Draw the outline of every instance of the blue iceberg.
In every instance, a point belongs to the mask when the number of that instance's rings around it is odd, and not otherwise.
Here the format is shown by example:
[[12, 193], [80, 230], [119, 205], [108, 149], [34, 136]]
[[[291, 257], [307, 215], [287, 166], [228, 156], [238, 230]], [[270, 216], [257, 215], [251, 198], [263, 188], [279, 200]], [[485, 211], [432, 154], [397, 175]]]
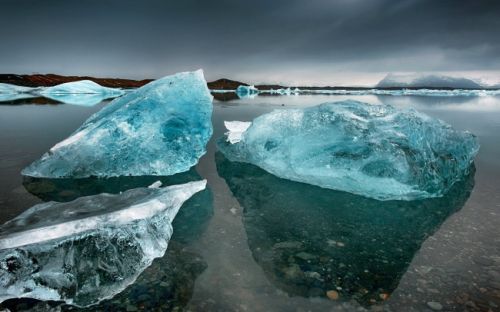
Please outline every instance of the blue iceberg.
[[63, 177], [80, 178], [94, 176], [106, 177], [115, 176], [143, 176], [160, 175], [165, 176], [189, 170], [206, 151], [206, 145], [212, 134], [211, 116], [212, 112], [212, 97], [207, 87], [202, 70], [200, 70], [195, 72], [187, 72], [165, 77], [150, 83], [113, 101], [103, 109], [92, 116], [68, 138], [57, 144], [39, 159], [23, 170], [22, 174], [27, 176], [56, 178]]
[[70, 82], [51, 87], [45, 88], [39, 93], [45, 97], [63, 103], [84, 106], [92, 106], [101, 102], [104, 100], [122, 96], [125, 92], [124, 90], [112, 88], [104, 87], [90, 80], [82, 80], [80, 81]]
[[69, 304], [80, 306], [87, 306], [112, 297], [130, 285], [155, 259], [164, 255], [173, 231], [172, 222], [183, 203], [192, 196], [206, 187], [206, 180], [159, 188], [159, 181], [148, 188], [136, 188], [117, 195], [103, 194], [79, 198], [68, 203], [49, 202], [36, 205], [12, 220], [0, 227], [0, 302], [12, 298], [33, 298], [43, 300], [62, 300]]
[[119, 89], [104, 87], [92, 81], [88, 80], [81, 80], [72, 82], [64, 83], [51, 87], [45, 88], [39, 93], [45, 95], [70, 94], [100, 94], [117, 95], [121, 95], [125, 92], [123, 90]]
[[22, 86], [15, 85], [4, 83], [0, 83], [0, 94], [12, 94], [27, 93], [32, 92], [38, 90], [38, 88], [34, 88]]
[[344, 191], [380, 200], [411, 200], [443, 196], [457, 181], [467, 174], [479, 147], [476, 137], [468, 132], [457, 131], [444, 122], [414, 111], [400, 111], [388, 105], [372, 105], [355, 101], [343, 101], [302, 109], [277, 110], [259, 117], [250, 123], [234, 122], [225, 124], [229, 129], [226, 140], [219, 141], [219, 148], [229, 160], [254, 164], [279, 177], [332, 189]]
[[302, 91], [298, 88], [297, 87], [293, 89], [289, 87], [288, 88], [284, 88], [265, 90], [261, 91], [261, 93], [267, 93], [275, 95], [299, 95]]
[[239, 98], [243, 98], [254, 97], [258, 95], [259, 94], [259, 90], [255, 87], [252, 85], [253, 86], [248, 86], [240, 85], [236, 90], [236, 94], [237, 94]]

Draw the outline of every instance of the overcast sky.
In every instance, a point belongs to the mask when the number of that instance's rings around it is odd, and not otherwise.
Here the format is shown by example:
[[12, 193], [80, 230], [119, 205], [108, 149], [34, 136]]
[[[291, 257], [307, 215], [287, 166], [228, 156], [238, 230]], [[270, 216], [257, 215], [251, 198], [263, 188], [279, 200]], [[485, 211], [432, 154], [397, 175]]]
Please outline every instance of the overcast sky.
[[496, 0], [285, 0], [177, 0], [173, 1], [79, 0], [0, 0], [0, 73], [49, 73], [136, 78], [155, 78], [176, 72], [203, 68], [208, 80], [224, 77], [256, 83], [271, 82], [292, 84], [369, 85], [375, 83], [389, 72], [439, 72], [500, 81], [500, 1]]

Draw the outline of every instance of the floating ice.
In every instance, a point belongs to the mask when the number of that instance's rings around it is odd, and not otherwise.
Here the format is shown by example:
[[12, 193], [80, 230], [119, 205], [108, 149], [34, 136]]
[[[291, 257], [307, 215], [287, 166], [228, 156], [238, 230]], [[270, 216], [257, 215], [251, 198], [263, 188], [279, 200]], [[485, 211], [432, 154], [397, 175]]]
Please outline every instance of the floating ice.
[[204, 72], [200, 71], [181, 73], [154, 81], [115, 100], [103, 109], [89, 118], [86, 122], [69, 137], [51, 148], [50, 151], [22, 171], [23, 175], [38, 177], [68, 177], [111, 176], [170, 175], [189, 170], [205, 152], [206, 145], [212, 134], [211, 116], [212, 110], [212, 99], [203, 76]]
[[234, 145], [220, 140], [219, 147], [229, 160], [254, 164], [279, 177], [361, 195], [381, 200], [409, 200], [442, 196], [452, 185], [466, 174], [479, 148], [478, 143], [475, 136], [467, 132], [456, 131], [443, 122], [412, 110], [408, 111], [399, 111], [388, 105], [372, 105], [355, 101], [334, 102], [303, 109], [276, 110], [255, 119], [250, 126], [241, 136], [241, 140]]
[[36, 88], [35, 88], [20, 86], [9, 84], [4, 83], [0, 83], [0, 94], [8, 94], [27, 93], [31, 92], [33, 91], [38, 89]]
[[81, 80], [72, 82], [64, 83], [51, 87], [44, 88], [40, 93], [44, 95], [67, 94], [102, 94], [117, 95], [121, 95], [125, 92], [123, 90], [119, 89], [104, 87], [92, 81], [88, 80]]
[[45, 88], [39, 93], [47, 98], [63, 103], [84, 106], [92, 106], [97, 104], [106, 99], [114, 98], [123, 95], [126, 91], [119, 89], [104, 87], [90, 80], [78, 81], [65, 83], [52, 87]]
[[206, 181], [198, 181], [164, 188], [153, 187], [128, 190], [118, 195], [104, 194], [79, 198], [69, 203], [49, 202], [37, 205], [0, 227], [0, 302], [10, 298], [33, 298], [43, 300], [62, 300], [70, 304], [81, 306], [92, 305], [104, 299], [112, 297], [134, 281], [142, 271], [150, 265], [154, 258], [163, 257], [172, 233], [172, 222], [182, 204], [197, 192], [205, 189]]
[[241, 85], [236, 89], [236, 93], [240, 98], [253, 97], [254, 97], [258, 95], [259, 91], [257, 88], [252, 85], [253, 86], [247, 86]]
[[301, 91], [299, 88], [295, 88], [293, 89], [289, 87], [287, 88], [273, 89], [260, 91], [261, 93], [265, 93], [281, 95], [298, 95], [302, 92]]
[[9, 84], [4, 83], [0, 83], [0, 102], [4, 102], [13, 101], [32, 98], [37, 96], [36, 93], [41, 88], [35, 88], [20, 86]]
[[5, 93], [0, 93], [0, 102], [5, 102], [16, 101], [20, 100], [33, 98], [37, 96], [29, 93], [9, 93], [11, 94]]

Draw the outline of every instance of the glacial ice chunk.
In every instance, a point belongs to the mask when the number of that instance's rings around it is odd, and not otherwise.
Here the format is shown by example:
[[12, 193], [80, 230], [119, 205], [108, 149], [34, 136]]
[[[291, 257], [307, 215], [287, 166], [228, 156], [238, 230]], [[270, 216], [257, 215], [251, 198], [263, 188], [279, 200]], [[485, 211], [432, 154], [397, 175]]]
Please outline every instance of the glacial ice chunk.
[[88, 80], [81, 80], [77, 81], [64, 83], [51, 87], [44, 88], [40, 93], [44, 95], [65, 94], [102, 94], [117, 95], [121, 95], [125, 92], [120, 89], [104, 87], [92, 81]]
[[229, 160], [254, 164], [279, 177], [332, 189], [340, 190], [381, 200], [410, 200], [442, 196], [459, 180], [467, 173], [479, 148], [476, 137], [468, 132], [457, 131], [444, 122], [414, 111], [400, 111], [388, 105], [372, 105], [355, 101], [344, 101], [300, 109], [277, 110], [256, 118], [248, 129], [242, 134], [239, 142], [232, 144], [223, 140], [219, 141], [219, 148]]
[[80, 306], [87, 306], [112, 297], [134, 282], [141, 272], [151, 264], [153, 259], [163, 256], [167, 248], [172, 232], [172, 222], [183, 203], [193, 195], [206, 188], [206, 180], [162, 188], [154, 187], [128, 190], [118, 195], [102, 194], [79, 198], [68, 203], [49, 202], [36, 205], [12, 220], [0, 227], [0, 302], [12, 298], [33, 298], [43, 300], [62, 300], [69, 304]]
[[90, 107], [102, 102], [102, 101], [117, 97], [122, 94], [51, 94], [49, 95], [44, 93], [44, 97], [61, 103], [82, 106]]
[[150, 83], [113, 101], [103, 109], [92, 116], [70, 136], [50, 149], [51, 150], [22, 171], [23, 175], [35, 177], [48, 177], [52, 178], [67, 177], [79, 178], [94, 176], [117, 176], [170, 175], [189, 170], [206, 151], [206, 145], [212, 134], [211, 114], [212, 110], [212, 99], [201, 70], [194, 72], [187, 72], [165, 77]]
[[298, 88], [291, 89], [289, 86], [288, 88], [284, 88], [276, 89], [265, 90], [261, 91], [261, 93], [265, 93], [281, 95], [299, 95], [301, 92], [302, 91]]
[[93, 106], [105, 100], [121, 96], [126, 92], [124, 90], [113, 88], [104, 87], [90, 80], [82, 80], [80, 81], [70, 82], [51, 87], [45, 88], [39, 93], [47, 98], [60, 102], [68, 104], [84, 106]]
[[0, 102], [6, 102], [22, 100], [26, 99], [30, 99], [35, 97], [37, 96], [29, 93], [0, 93]]
[[29, 87], [15, 85], [4, 83], [0, 83], [0, 94], [9, 94], [28, 93], [38, 89]]
[[241, 98], [254, 97], [259, 94], [259, 90], [254, 86], [253, 85], [249, 86], [240, 85], [236, 90], [236, 94]]

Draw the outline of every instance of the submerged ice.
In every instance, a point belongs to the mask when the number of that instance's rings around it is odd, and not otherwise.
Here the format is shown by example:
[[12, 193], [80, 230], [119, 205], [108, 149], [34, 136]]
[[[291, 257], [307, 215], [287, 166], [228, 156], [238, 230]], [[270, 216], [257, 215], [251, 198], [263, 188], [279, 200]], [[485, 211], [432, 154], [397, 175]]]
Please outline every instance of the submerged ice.
[[86, 122], [69, 137], [51, 148], [50, 151], [22, 171], [23, 175], [38, 177], [62, 177], [117, 176], [170, 175], [189, 170], [206, 151], [206, 145], [212, 134], [211, 116], [212, 110], [212, 99], [201, 70], [194, 72], [187, 72], [165, 77], [150, 83], [113, 101], [103, 109], [89, 118]]
[[[333, 189], [345, 191], [381, 200], [409, 200], [442, 196], [459, 180], [467, 173], [479, 148], [476, 137], [468, 132], [456, 131], [443, 122], [412, 110], [408, 111], [400, 111], [388, 105], [372, 105], [355, 101], [343, 101], [302, 109], [276, 110], [255, 119], [246, 131], [234, 135], [229, 131], [227, 141], [219, 141], [219, 149], [232, 161], [252, 163], [279, 177]], [[240, 124], [239, 129], [245, 128], [244, 124]]]
[[88, 306], [113, 296], [123, 290], [137, 278], [141, 272], [151, 264], [153, 259], [163, 256], [167, 248], [172, 232], [172, 222], [183, 203], [196, 193], [206, 188], [206, 181], [198, 181], [161, 188], [154, 187], [128, 190], [118, 195], [103, 194], [79, 198], [68, 203], [48, 202], [37, 205], [0, 227], [0, 302], [10, 298], [33, 298], [43, 300], [61, 300], [73, 305]]

